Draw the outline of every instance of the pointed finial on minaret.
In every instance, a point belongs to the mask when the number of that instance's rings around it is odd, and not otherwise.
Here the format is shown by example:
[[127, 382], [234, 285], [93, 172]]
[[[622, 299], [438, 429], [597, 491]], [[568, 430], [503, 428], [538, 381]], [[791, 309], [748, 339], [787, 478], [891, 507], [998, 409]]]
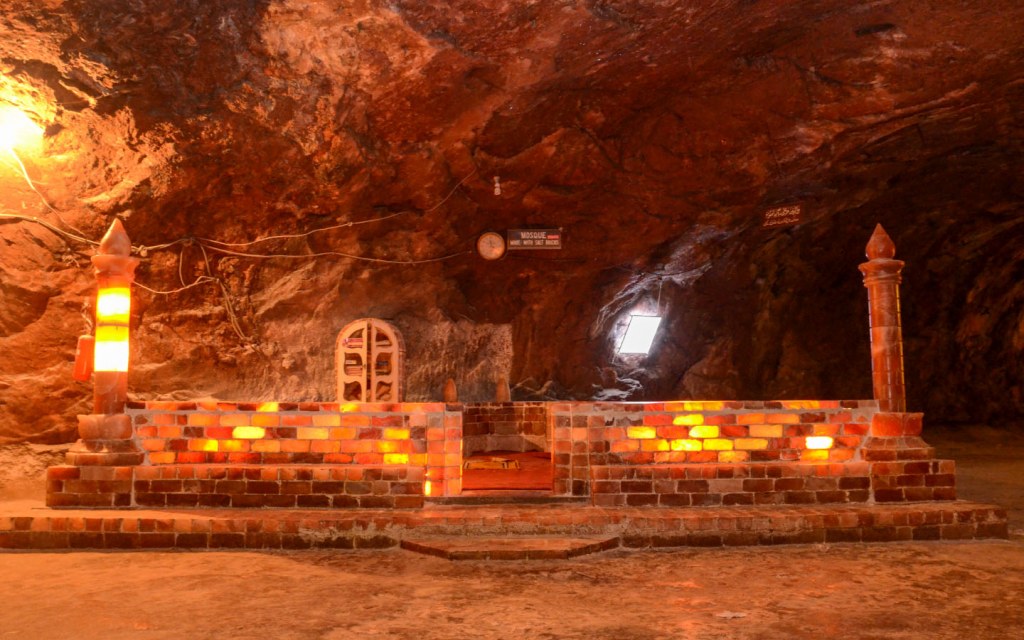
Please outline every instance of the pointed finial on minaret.
[[895, 245], [891, 239], [880, 224], [877, 224], [875, 229], [866, 247], [866, 255], [870, 260], [879, 259], [892, 259], [895, 255]]
[[108, 230], [101, 240], [99, 247], [99, 253], [109, 255], [130, 256], [131, 242], [120, 220], [115, 218]]

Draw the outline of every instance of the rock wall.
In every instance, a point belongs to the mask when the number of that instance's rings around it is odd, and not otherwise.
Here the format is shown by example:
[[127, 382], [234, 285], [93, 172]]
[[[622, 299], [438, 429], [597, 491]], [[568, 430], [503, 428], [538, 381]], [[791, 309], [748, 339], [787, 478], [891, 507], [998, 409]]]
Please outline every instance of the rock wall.
[[[870, 392], [866, 302], [856, 267], [875, 222], [885, 225], [907, 265], [903, 289], [909, 405], [936, 420], [1018, 422], [1024, 385], [1024, 269], [1021, 155], [1024, 76], [1021, 3], [795, 2], [624, 3], [601, 0], [522, 2], [211, 0], [202, 2], [13, 0], [0, 7], [0, 106], [16, 106], [43, 128], [41, 150], [0, 151], [0, 442], [60, 443], [74, 439], [74, 415], [88, 410], [89, 386], [70, 379], [75, 336], [88, 330], [91, 246], [115, 216], [123, 219], [142, 262], [135, 299], [131, 395], [140, 399], [324, 400], [333, 396], [333, 337], [351, 318], [387, 318], [407, 334], [410, 400], [438, 399], [446, 378], [455, 377], [463, 400], [490, 400], [495, 379], [507, 375], [516, 399], [866, 397]], [[473, 255], [474, 240], [484, 230], [561, 227], [566, 248], [556, 252], [515, 251], [493, 264]], [[615, 341], [629, 311], [639, 308], [665, 313], [655, 352], [645, 359], [615, 356]], [[761, 229], [763, 211], [787, 202], [803, 206], [799, 225]]]

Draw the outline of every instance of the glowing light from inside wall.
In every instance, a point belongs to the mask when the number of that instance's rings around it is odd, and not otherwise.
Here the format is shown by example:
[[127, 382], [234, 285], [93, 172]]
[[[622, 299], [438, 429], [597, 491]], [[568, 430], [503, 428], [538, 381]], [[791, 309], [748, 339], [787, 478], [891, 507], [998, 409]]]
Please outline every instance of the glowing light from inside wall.
[[43, 130], [22, 111], [12, 106], [0, 106], [0, 150], [23, 150], [36, 151], [41, 147]]
[[118, 324], [125, 325], [129, 324], [130, 308], [130, 291], [127, 287], [104, 288], [98, 292], [96, 312], [97, 321], [101, 324]]
[[430, 480], [426, 480], [424, 484], [424, 495], [426, 496], [430, 496], [432, 491], [432, 484]]
[[618, 354], [648, 354], [651, 348], [655, 334], [661, 322], [661, 316], [631, 315], [622, 340], [618, 348]]
[[253, 426], [237, 426], [232, 431], [232, 438], [243, 440], [255, 440], [264, 438], [266, 434], [265, 428]]
[[824, 436], [812, 436], [806, 438], [806, 449], [828, 449], [832, 448], [834, 441], [832, 437]]
[[127, 372], [129, 357], [129, 345], [128, 341], [129, 333], [127, 326], [101, 326], [96, 327], [94, 358], [94, 370], [100, 372]]

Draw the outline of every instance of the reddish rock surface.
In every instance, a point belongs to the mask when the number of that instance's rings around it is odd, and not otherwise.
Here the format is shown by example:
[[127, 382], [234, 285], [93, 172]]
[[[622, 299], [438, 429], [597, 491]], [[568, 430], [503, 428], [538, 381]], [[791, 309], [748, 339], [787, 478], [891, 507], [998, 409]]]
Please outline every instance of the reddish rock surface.
[[[200, 2], [11, 0], [0, 7], [0, 105], [16, 105], [46, 129], [41, 152], [20, 152], [32, 189], [10, 154], [0, 151], [0, 442], [73, 440], [76, 414], [88, 411], [90, 388], [71, 379], [75, 337], [88, 329], [81, 306], [92, 290], [88, 243], [55, 234], [29, 217], [96, 241], [116, 216], [122, 218], [142, 260], [137, 282], [170, 295], [136, 289], [130, 394], [135, 398], [334, 399], [334, 336], [350, 319], [371, 316], [390, 320], [406, 335], [409, 399], [439, 398], [449, 376], [464, 400], [489, 400], [499, 377], [508, 377], [514, 398], [690, 398], [868, 397], [871, 391], [866, 298], [856, 269], [875, 223], [883, 223], [904, 262], [903, 313], [908, 408], [936, 421], [1019, 421], [1024, 385], [1024, 268], [1021, 154], [1024, 89], [1024, 6], [1013, 0], [974, 3], [718, 1], [701, 3], [586, 1], [381, 2], [218, 0]], [[557, 252], [517, 251], [492, 264], [471, 255], [476, 236], [486, 229], [562, 227], [565, 248]], [[629, 310], [659, 306], [666, 316], [654, 353], [646, 359], [614, 357], [615, 340]], [[801, 203], [802, 221], [794, 226], [761, 228], [766, 208]]]

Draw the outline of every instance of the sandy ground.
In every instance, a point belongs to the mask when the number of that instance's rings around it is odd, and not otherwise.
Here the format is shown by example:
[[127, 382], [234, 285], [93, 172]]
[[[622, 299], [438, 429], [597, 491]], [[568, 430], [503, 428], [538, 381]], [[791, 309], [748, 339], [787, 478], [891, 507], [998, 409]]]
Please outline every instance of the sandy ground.
[[609, 553], [567, 561], [451, 562], [398, 550], [379, 552], [196, 552], [0, 553], [0, 638], [294, 638], [298, 639], [617, 638], [933, 638], [966, 639], [1024, 638], [1024, 437], [981, 427], [964, 431], [934, 429], [926, 438], [945, 455], [958, 460], [961, 497], [1008, 506], [1015, 535], [1011, 541], [901, 543]]

